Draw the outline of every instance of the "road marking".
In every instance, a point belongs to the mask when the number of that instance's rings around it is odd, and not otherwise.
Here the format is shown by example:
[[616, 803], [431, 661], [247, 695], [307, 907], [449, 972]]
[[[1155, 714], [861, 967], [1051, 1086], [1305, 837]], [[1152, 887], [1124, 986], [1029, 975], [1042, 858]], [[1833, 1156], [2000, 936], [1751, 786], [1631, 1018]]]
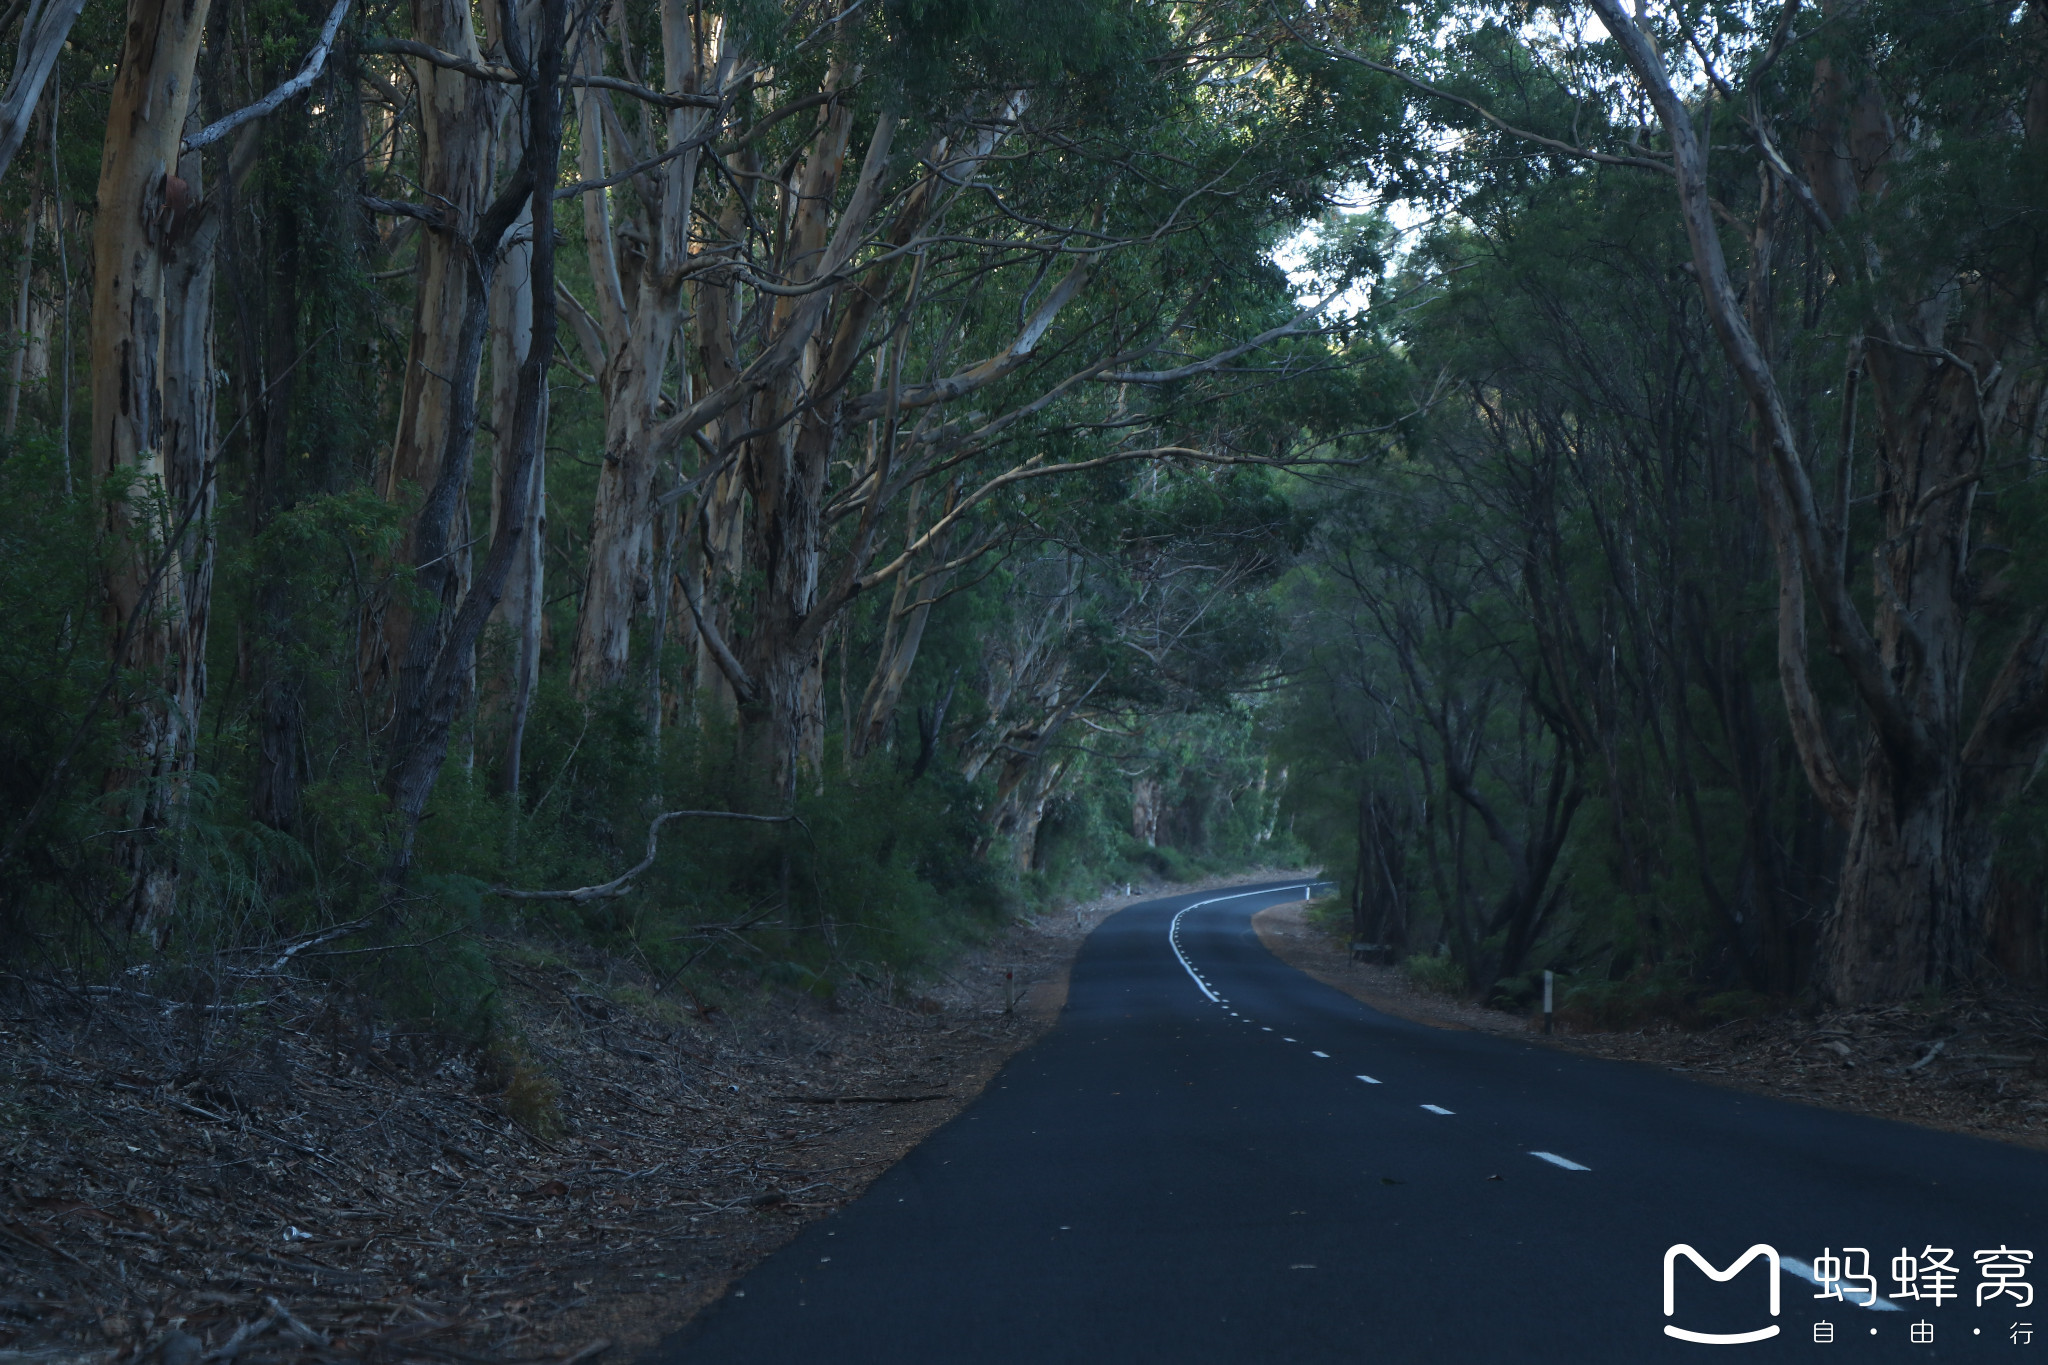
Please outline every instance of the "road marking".
[[1262, 1031], [1266, 1031], [1270, 1032], [1275, 1031], [1269, 1026], [1262, 1026]]
[[1192, 966], [1178, 944], [1178, 929], [1181, 918], [1189, 911], [1226, 900], [1295, 889], [1310, 890], [1317, 882], [1302, 884], [1292, 884], [1275, 887], [1268, 887], [1212, 898], [1186, 906], [1174, 915], [1169, 926], [1169, 943], [1181, 964], [1206, 997], [1213, 1002], [1220, 1002], [1222, 998], [1212, 990]]
[[1374, 1085], [1382, 1084], [1382, 1082], [1372, 1077], [1360, 1074], [1355, 1077], [1363, 1083]]
[[1321, 1051], [1312, 1051], [1312, 1055], [1318, 1058], [1322, 1058], [1327, 1059], [1330, 1055]]
[[1591, 1168], [1550, 1152], [1544, 1151], [1531, 1151], [1529, 1154], [1539, 1159], [1564, 1169], [1574, 1171], [1589, 1171]]
[[[1824, 1289], [1830, 1288], [1816, 1274], [1808, 1263], [1789, 1257], [1780, 1257], [1780, 1264], [1783, 1271]], [[1849, 1297], [1844, 1293], [1842, 1301], [1849, 1305], [1874, 1311], [1904, 1311], [1900, 1306], [1875, 1296], [1873, 1288], [1872, 1302], [1865, 1303]]]
[[1419, 1106], [1430, 1112], [1440, 1115], [1447, 1116], [1451, 1116], [1455, 1112], [1437, 1105], [1425, 1103]]
[[1291, 1043], [1297, 1042], [1297, 1040], [1293, 1038], [1283, 1036], [1282, 1040]]

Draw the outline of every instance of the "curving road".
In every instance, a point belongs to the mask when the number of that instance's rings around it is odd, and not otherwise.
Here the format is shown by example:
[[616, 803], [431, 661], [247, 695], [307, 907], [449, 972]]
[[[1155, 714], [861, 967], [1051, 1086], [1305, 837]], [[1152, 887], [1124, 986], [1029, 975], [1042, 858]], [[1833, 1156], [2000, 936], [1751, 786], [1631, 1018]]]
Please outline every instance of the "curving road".
[[[1267, 954], [1248, 924], [1257, 908], [1305, 894], [1297, 881], [1229, 895], [1202, 893], [1134, 905], [1110, 919], [1083, 946], [1059, 1024], [1008, 1064], [976, 1102], [880, 1178], [843, 1213], [816, 1223], [649, 1359], [667, 1365], [905, 1362], [1401, 1362], [2042, 1359], [2048, 1365], [2048, 1300], [2021, 1305], [2018, 1283], [1979, 1308], [1977, 1249], [2048, 1252], [2048, 1154], [1731, 1092], [1653, 1069], [1392, 1019], [1298, 973]], [[1868, 1248], [1878, 1294], [1897, 1296], [1889, 1270], [1900, 1249], [1952, 1248], [1959, 1302], [1815, 1300], [1810, 1264], [1846, 1246]], [[1717, 1285], [1680, 1257], [1670, 1318], [1662, 1308], [1665, 1251], [1680, 1242], [1723, 1269], [1758, 1242], [1781, 1253], [1780, 1314], [1770, 1316], [1764, 1261]], [[1666, 1326], [1701, 1334], [1779, 1333], [1751, 1345], [1707, 1346], [1666, 1336]], [[2036, 1266], [2026, 1282], [2048, 1290], [2048, 1267]]]

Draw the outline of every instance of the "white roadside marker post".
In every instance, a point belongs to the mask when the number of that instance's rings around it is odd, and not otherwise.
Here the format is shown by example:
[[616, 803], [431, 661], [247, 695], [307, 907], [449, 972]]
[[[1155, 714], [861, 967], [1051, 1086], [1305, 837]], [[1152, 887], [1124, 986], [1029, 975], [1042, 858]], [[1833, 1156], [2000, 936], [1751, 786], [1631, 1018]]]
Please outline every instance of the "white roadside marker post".
[[1543, 974], [1543, 1031], [1547, 1035], [1552, 1033], [1553, 1019], [1553, 971], [1547, 968]]

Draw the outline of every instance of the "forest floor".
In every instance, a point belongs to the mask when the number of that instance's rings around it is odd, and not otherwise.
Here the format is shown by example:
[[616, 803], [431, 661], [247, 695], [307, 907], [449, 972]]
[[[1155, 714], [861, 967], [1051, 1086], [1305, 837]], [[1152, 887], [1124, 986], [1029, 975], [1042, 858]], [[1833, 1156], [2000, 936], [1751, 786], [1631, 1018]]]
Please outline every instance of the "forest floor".
[[1087, 932], [1133, 899], [1271, 878], [1264, 872], [1103, 898], [1009, 926], [917, 992], [847, 989], [829, 1001], [784, 991], [729, 1013], [674, 1000], [631, 963], [572, 946], [517, 941], [493, 945], [517, 1052], [482, 1058], [439, 1055], [379, 1031], [341, 1000], [289, 975], [256, 972], [267, 992], [257, 1004], [179, 1005], [142, 991], [12, 980], [0, 1031], [0, 1361], [120, 1365], [254, 1365], [322, 1361], [554, 1362], [624, 1361], [684, 1322], [803, 1226], [856, 1198], [872, 1179], [968, 1103], [998, 1069], [1058, 1017], [1070, 964]]
[[1379, 1010], [1431, 1026], [1502, 1033], [1589, 1054], [1647, 1064], [1745, 1091], [2048, 1149], [2048, 1000], [1986, 994], [1880, 1008], [1775, 1013], [1691, 1029], [1667, 1019], [1613, 1030], [1567, 1012], [1556, 1016], [1553, 1035], [1542, 1035], [1540, 1018], [1489, 1009], [1421, 988], [1399, 968], [1352, 963], [1345, 934], [1331, 934], [1307, 920], [1299, 901], [1263, 911], [1253, 920], [1263, 942], [1283, 961]]

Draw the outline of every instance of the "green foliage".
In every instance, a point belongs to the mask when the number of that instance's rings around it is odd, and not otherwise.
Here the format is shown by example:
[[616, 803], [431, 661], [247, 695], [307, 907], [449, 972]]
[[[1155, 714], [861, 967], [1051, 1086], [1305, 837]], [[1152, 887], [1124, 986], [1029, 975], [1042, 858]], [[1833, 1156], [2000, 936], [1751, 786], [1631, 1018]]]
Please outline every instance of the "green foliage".
[[98, 877], [95, 841], [105, 813], [96, 806], [93, 777], [104, 769], [120, 731], [114, 700], [121, 678], [111, 670], [98, 626], [101, 558], [90, 498], [78, 496], [56, 441], [40, 436], [22, 442], [0, 459], [0, 596], [8, 624], [0, 633], [0, 834], [15, 855], [0, 865], [0, 934], [9, 950], [22, 946], [23, 937], [59, 933], [94, 896]]
[[1404, 960], [1402, 966], [1411, 981], [1421, 988], [1443, 995], [1460, 996], [1466, 992], [1467, 980], [1464, 968], [1446, 952], [1428, 955], [1413, 955]]

